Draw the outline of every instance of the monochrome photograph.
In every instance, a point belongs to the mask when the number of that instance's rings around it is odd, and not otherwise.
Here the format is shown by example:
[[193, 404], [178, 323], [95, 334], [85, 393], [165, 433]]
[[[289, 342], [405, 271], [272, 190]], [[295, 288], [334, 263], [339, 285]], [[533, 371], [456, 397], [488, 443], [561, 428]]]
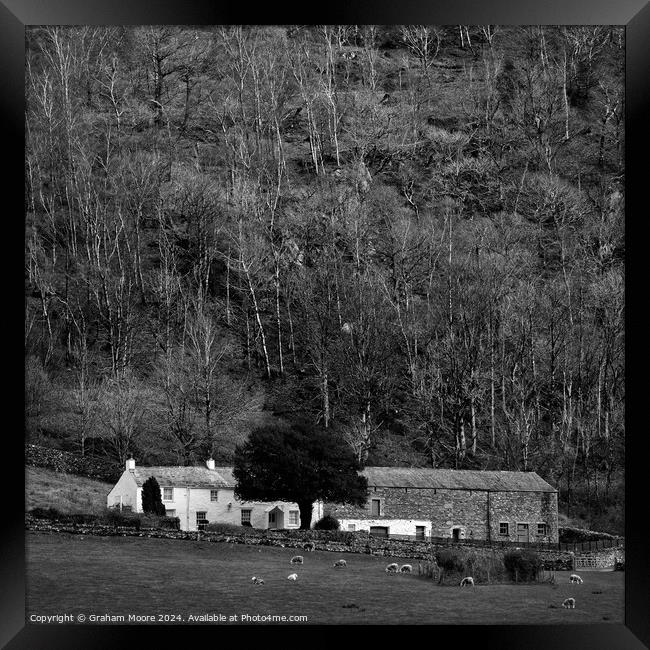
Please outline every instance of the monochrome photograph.
[[25, 620], [28, 625], [282, 625], [600, 625], [625, 623], [625, 199], [626, 31], [623, 25], [352, 25], [77, 25], [25, 26], [24, 290]]

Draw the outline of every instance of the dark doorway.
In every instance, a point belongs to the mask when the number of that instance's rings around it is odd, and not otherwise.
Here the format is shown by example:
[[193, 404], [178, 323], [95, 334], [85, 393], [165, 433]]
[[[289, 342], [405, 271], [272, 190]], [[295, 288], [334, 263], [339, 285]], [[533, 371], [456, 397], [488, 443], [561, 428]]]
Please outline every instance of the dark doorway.
[[460, 541], [460, 537], [461, 529], [459, 528], [453, 528], [452, 531], [452, 538], [454, 542], [458, 542]]
[[268, 512], [268, 529], [280, 529], [284, 528], [284, 512], [277, 506]]

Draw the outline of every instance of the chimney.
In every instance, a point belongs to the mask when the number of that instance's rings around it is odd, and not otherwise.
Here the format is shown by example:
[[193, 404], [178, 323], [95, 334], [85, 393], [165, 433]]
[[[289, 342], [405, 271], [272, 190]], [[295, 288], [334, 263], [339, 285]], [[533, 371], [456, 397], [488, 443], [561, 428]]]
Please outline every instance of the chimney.
[[214, 459], [210, 458], [206, 461], [207, 468], [210, 470], [215, 470], [215, 463]]
[[135, 461], [132, 457], [126, 460], [126, 470], [134, 471], [136, 465]]

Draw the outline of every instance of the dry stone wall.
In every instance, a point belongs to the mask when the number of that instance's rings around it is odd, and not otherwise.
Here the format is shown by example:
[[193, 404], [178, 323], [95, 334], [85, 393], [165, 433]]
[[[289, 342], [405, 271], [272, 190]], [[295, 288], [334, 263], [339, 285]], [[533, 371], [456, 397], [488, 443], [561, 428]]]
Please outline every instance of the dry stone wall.
[[25, 465], [47, 468], [59, 472], [75, 474], [98, 480], [114, 483], [119, 479], [123, 469], [115, 463], [111, 463], [102, 459], [87, 456], [83, 457], [73, 453], [30, 444], [25, 446]]
[[[92, 524], [73, 524], [52, 520], [38, 518], [26, 514], [26, 530], [52, 534], [61, 533], [104, 536], [142, 537], [231, 543], [262, 546], [271, 546], [303, 549], [306, 542], [313, 542], [316, 550], [343, 553], [371, 554], [377, 556], [408, 558], [425, 561], [431, 558], [431, 553], [446, 548], [467, 550], [479, 556], [483, 555], [501, 559], [506, 549], [494, 547], [459, 544], [430, 544], [426, 542], [390, 539], [337, 531], [296, 530], [292, 531], [252, 530], [245, 533], [238, 533], [168, 530], [142, 527], [138, 530], [128, 527]], [[574, 555], [568, 552], [543, 550], [539, 552], [546, 570], [572, 570]]]

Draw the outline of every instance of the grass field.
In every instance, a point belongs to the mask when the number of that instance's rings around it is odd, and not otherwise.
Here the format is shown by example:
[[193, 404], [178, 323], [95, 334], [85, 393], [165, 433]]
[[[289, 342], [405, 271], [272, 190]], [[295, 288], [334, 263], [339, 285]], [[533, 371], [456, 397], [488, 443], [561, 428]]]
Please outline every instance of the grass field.
[[56, 472], [45, 468], [25, 466], [25, 505], [27, 510], [37, 507], [54, 507], [61, 512], [68, 513], [100, 513], [106, 509], [106, 497], [114, 485], [80, 476]]
[[[413, 563], [414, 560], [321, 552], [304, 553], [305, 565], [290, 565], [289, 561], [296, 549], [160, 539], [85, 536], [26, 532], [27, 588], [27, 615], [67, 614], [125, 615], [129, 615], [170, 614], [183, 616], [186, 624], [189, 614], [308, 616], [308, 624], [507, 624], [622, 623], [624, 619], [624, 574], [620, 572], [584, 572], [584, 585], [569, 585], [567, 572], [556, 572], [557, 585], [478, 585], [474, 588], [440, 586], [416, 575], [388, 575], [383, 570], [390, 561]], [[576, 597], [576, 609], [562, 609], [561, 602], [570, 595]], [[343, 556], [349, 564], [346, 568], [333, 568], [333, 562]], [[251, 576], [262, 576], [266, 584], [257, 586], [251, 583]], [[295, 583], [286, 579], [293, 571], [299, 575]]]

